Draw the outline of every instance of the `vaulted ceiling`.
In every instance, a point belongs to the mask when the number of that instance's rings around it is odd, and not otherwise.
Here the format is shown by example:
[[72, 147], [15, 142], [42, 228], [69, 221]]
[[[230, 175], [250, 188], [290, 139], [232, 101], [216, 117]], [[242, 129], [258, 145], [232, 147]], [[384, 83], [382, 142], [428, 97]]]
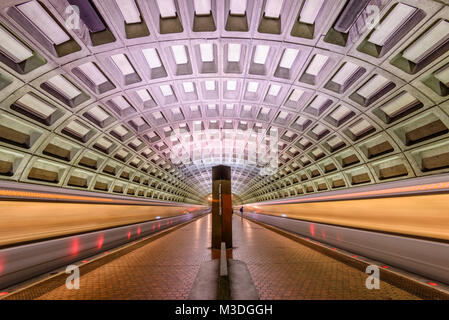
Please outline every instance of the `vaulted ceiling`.
[[[447, 172], [449, 167], [449, 102], [449, 7], [446, 1], [420, 0], [103, 0], [46, 0], [38, 1], [8, 0], [0, 3], [0, 179], [171, 201], [200, 202], [211, 190], [211, 166], [222, 163], [232, 166], [233, 191], [245, 202], [255, 202]], [[260, 175], [264, 163], [251, 160], [251, 151], [261, 144], [254, 133], [265, 136], [277, 132], [278, 170], [274, 175]], [[181, 163], [172, 155], [190, 149], [188, 160]]]

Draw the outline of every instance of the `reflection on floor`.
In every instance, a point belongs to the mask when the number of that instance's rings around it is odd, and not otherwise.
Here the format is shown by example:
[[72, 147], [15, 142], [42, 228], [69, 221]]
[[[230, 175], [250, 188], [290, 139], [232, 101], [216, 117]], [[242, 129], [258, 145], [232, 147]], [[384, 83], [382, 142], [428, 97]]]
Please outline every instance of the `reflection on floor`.
[[[362, 272], [251, 222], [234, 215], [233, 226], [234, 247], [232, 255], [234, 259], [242, 260], [247, 264], [254, 282], [262, 299], [418, 299], [418, 298], [381, 280], [380, 290], [368, 290], [365, 285], [367, 274]], [[84, 275], [81, 274], [80, 290], [69, 290], [63, 285], [49, 292], [42, 294], [38, 299], [187, 299], [194, 280], [202, 262], [211, 259], [210, 241], [211, 237], [211, 216], [208, 215], [110, 262]]]

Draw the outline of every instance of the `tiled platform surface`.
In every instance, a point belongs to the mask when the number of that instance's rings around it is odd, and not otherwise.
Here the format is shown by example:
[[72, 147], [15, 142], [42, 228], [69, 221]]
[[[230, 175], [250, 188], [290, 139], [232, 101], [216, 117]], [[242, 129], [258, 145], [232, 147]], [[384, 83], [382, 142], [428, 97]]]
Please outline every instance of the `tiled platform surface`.
[[[233, 258], [246, 262], [261, 299], [419, 299], [415, 296], [382, 281], [379, 290], [368, 290], [365, 286], [365, 281], [368, 275], [358, 270], [249, 221], [234, 217], [233, 226], [234, 243]], [[38, 297], [38, 299], [186, 299], [202, 261], [211, 259], [210, 241], [211, 225], [211, 216], [208, 215], [105, 264], [81, 276], [80, 290], [67, 290], [64, 284]]]
[[420, 298], [381, 280], [379, 290], [368, 290], [365, 285], [367, 274], [285, 237], [252, 222], [235, 217], [233, 225], [234, 235], [234, 246], [233, 255], [234, 259], [242, 260], [246, 262], [259, 293], [261, 299], [336, 299], [340, 300], [345, 299], [392, 300], [399, 299], [404, 300]]
[[160, 300], [169, 299], [187, 299], [194, 280], [202, 262], [211, 259], [211, 253], [209, 247], [211, 227], [210, 214], [193, 222], [148, 244], [110, 262], [80, 277], [80, 290], [67, 290], [64, 285], [41, 296], [37, 299], [127, 299], [131, 300], [150, 299]]

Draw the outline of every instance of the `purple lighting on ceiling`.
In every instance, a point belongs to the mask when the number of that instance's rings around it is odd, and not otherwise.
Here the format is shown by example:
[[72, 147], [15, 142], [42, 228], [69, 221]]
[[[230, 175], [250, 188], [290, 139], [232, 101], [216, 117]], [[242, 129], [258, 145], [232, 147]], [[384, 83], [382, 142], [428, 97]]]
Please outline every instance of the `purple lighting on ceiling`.
[[106, 29], [105, 25], [100, 17], [97, 13], [90, 0], [68, 0], [69, 3], [74, 6], [78, 6], [80, 11], [80, 17], [81, 19], [92, 33], [103, 31]]

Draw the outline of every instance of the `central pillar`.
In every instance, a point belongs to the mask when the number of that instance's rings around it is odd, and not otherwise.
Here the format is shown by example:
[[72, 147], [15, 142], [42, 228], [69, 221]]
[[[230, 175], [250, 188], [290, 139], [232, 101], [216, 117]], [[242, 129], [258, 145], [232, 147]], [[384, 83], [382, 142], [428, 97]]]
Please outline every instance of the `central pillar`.
[[227, 250], [232, 248], [232, 208], [231, 185], [231, 167], [219, 165], [212, 168], [212, 249], [221, 249], [221, 242], [225, 242]]

